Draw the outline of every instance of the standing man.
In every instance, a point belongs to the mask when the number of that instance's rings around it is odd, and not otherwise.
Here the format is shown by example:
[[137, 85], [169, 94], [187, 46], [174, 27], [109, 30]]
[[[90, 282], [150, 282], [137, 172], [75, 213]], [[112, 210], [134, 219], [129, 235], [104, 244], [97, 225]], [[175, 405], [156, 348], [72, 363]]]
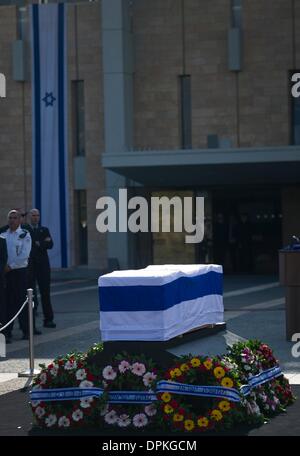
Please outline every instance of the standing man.
[[35, 283], [37, 282], [39, 287], [44, 317], [44, 327], [49, 328], [55, 328], [56, 326], [53, 320], [54, 316], [50, 298], [50, 265], [47, 250], [53, 248], [53, 242], [48, 228], [39, 225], [40, 219], [40, 213], [38, 209], [31, 209], [29, 213], [30, 217], [30, 221], [32, 241], [32, 248], [29, 263], [29, 284], [31, 288], [35, 289]]
[[[27, 281], [28, 279], [27, 274], [28, 272], [27, 267], [32, 244], [29, 232], [21, 227], [21, 215], [17, 210], [13, 210], [8, 213], [8, 229], [0, 236], [6, 240], [8, 256], [7, 264], [4, 269], [6, 274], [6, 291], [7, 321], [10, 321], [19, 310], [26, 299]], [[23, 332], [23, 339], [28, 339], [28, 313], [26, 305], [19, 317], [20, 328]], [[10, 343], [14, 324], [13, 321], [6, 330], [6, 338]], [[35, 329], [34, 334], [41, 334]]]
[[4, 271], [5, 267], [7, 264], [8, 255], [7, 254], [7, 249], [6, 240], [1, 237], [0, 238], [0, 328], [4, 325], [7, 320], [6, 317], [6, 303], [5, 299], [4, 280]]

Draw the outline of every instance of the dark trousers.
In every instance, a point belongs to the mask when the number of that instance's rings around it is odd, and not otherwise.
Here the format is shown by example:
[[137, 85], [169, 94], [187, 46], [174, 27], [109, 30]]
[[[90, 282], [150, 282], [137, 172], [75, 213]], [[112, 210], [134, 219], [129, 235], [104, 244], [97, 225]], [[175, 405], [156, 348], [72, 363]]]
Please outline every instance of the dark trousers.
[[44, 317], [44, 320], [48, 322], [53, 321], [53, 311], [51, 303], [50, 294], [50, 267], [48, 261], [42, 261], [38, 262], [31, 262], [29, 269], [29, 287], [35, 290], [37, 282], [41, 296], [41, 299]]
[[[6, 274], [6, 310], [7, 308], [6, 316], [7, 322], [11, 320], [21, 307], [26, 299], [27, 285], [27, 268], [22, 268], [20, 269], [15, 269], [11, 271]], [[19, 321], [20, 327], [24, 334], [28, 334], [28, 309], [27, 304], [19, 316]], [[13, 331], [14, 322], [5, 330], [5, 334], [9, 337], [11, 337], [12, 329]]]
[[4, 326], [5, 322], [7, 322], [7, 317], [6, 312], [7, 310], [5, 293], [4, 284], [4, 276], [2, 273], [0, 276], [0, 325]]

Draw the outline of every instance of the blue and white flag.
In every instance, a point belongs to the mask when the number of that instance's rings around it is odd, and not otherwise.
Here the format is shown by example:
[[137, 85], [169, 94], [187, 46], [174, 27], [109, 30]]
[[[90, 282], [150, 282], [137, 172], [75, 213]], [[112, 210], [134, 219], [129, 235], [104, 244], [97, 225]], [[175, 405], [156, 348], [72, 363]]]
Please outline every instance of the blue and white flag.
[[41, 213], [41, 224], [49, 227], [54, 243], [53, 249], [49, 253], [51, 267], [67, 267], [69, 262], [68, 181], [67, 160], [67, 70], [65, 4], [39, 4], [31, 5], [32, 88], [33, 158], [33, 206], [39, 209]]

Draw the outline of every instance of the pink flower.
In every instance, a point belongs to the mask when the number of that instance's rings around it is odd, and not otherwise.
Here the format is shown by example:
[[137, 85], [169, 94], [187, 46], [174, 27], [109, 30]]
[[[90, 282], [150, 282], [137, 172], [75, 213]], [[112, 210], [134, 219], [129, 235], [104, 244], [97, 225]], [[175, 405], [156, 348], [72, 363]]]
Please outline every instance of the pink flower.
[[35, 414], [39, 417], [37, 418], [42, 418], [45, 414], [45, 409], [42, 407], [38, 406], [35, 410]]
[[115, 424], [118, 420], [118, 416], [115, 410], [112, 410], [104, 416], [104, 419], [106, 423], [111, 424]]
[[157, 377], [154, 373], [150, 372], [147, 372], [143, 377], [143, 382], [146, 387], [151, 385], [151, 384]]
[[146, 415], [142, 413], [140, 414], [138, 414], [133, 417], [133, 422], [134, 426], [139, 428], [142, 427], [146, 426], [148, 423], [148, 419]]
[[114, 380], [116, 378], [117, 374], [113, 367], [109, 365], [110, 366], [106, 366], [103, 370], [103, 377], [107, 380]]
[[72, 419], [76, 422], [80, 421], [83, 417], [83, 412], [79, 409], [75, 410], [72, 414]]
[[157, 410], [154, 404], [149, 404], [151, 405], [147, 405], [144, 410], [145, 410], [146, 415], [148, 415], [150, 417], [154, 416], [157, 412]]
[[146, 371], [145, 365], [137, 362], [133, 364], [131, 369], [133, 374], [137, 375], [138, 376], [143, 376]]
[[130, 365], [127, 361], [123, 360], [124, 361], [121, 361], [118, 367], [120, 372], [123, 373], [130, 369], [131, 366]]
[[123, 414], [121, 415], [119, 416], [121, 417], [119, 417], [117, 422], [119, 427], [126, 427], [130, 425], [131, 421], [129, 417], [129, 415]]

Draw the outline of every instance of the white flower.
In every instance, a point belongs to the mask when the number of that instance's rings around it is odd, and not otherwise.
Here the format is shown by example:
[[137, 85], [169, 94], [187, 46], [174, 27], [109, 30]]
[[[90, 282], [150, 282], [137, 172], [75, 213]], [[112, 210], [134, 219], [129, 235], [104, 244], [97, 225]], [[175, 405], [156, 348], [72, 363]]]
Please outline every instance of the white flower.
[[38, 390], [43, 388], [39, 385], [41, 384], [35, 384], [37, 385], [33, 385], [31, 389], [32, 390]]
[[129, 415], [123, 414], [121, 415], [119, 416], [121, 417], [119, 417], [117, 422], [119, 427], [126, 427], [130, 425], [131, 421], [129, 417]]
[[59, 418], [58, 422], [58, 426], [61, 427], [69, 427], [70, 425], [70, 420], [65, 416], [63, 416]]
[[72, 414], [72, 419], [76, 422], [80, 421], [83, 417], [83, 412], [79, 409], [75, 410]]
[[116, 412], [117, 411], [112, 410], [104, 416], [104, 419], [106, 423], [111, 424], [115, 424], [118, 420], [118, 416]]
[[71, 361], [67, 361], [65, 365], [64, 364], [64, 368], [65, 370], [69, 370], [76, 369], [77, 368], [77, 364], [76, 361], [72, 362]]
[[32, 408], [33, 407], [37, 407], [40, 403], [42, 401], [37, 400], [35, 401], [31, 401]]
[[58, 370], [58, 368], [54, 366], [53, 367], [53, 368], [49, 370], [50, 374], [54, 377], [57, 376]]
[[102, 416], [106, 415], [108, 413], [109, 409], [109, 407], [107, 403], [104, 407], [104, 408], [101, 409], [100, 414]]
[[85, 379], [87, 374], [86, 373], [85, 369], [79, 369], [78, 371], [77, 369], [76, 375], [76, 379], [79, 380], [83, 380]]
[[140, 428], [138, 427], [143, 427], [147, 425], [148, 423], [148, 419], [146, 415], [142, 413], [140, 414], [138, 414], [133, 417], [133, 422], [134, 426]]
[[146, 415], [150, 416], [148, 417], [154, 416], [157, 412], [157, 410], [154, 404], [149, 404], [151, 405], [147, 405], [144, 410], [145, 410]]
[[57, 421], [56, 415], [52, 414], [50, 415], [45, 419], [45, 423], [47, 427], [52, 427]]
[[38, 406], [35, 410], [35, 414], [39, 417], [37, 418], [42, 418], [45, 414], [45, 409], [42, 407]]
[[80, 388], [90, 388], [94, 386], [93, 382], [87, 380], [83, 380], [79, 385]]
[[83, 408], [88, 408], [90, 407], [92, 402], [93, 402], [93, 398], [91, 397], [85, 397], [87, 398], [82, 398], [80, 401], [80, 406]]
[[44, 372], [41, 373], [39, 379], [40, 377], [40, 384], [43, 385], [47, 382], [47, 374]]
[[133, 364], [131, 368], [133, 374], [137, 375], [138, 376], [143, 376], [146, 371], [145, 365], [137, 362]]
[[154, 373], [150, 372], [147, 372], [143, 377], [143, 382], [145, 386], [150, 386], [151, 384], [157, 377]]
[[123, 360], [124, 361], [121, 361], [118, 367], [120, 372], [123, 373], [130, 369], [131, 367], [129, 363], [127, 361]]
[[114, 380], [116, 378], [117, 374], [113, 367], [109, 365], [110, 366], [106, 366], [103, 370], [103, 377], [107, 380]]

